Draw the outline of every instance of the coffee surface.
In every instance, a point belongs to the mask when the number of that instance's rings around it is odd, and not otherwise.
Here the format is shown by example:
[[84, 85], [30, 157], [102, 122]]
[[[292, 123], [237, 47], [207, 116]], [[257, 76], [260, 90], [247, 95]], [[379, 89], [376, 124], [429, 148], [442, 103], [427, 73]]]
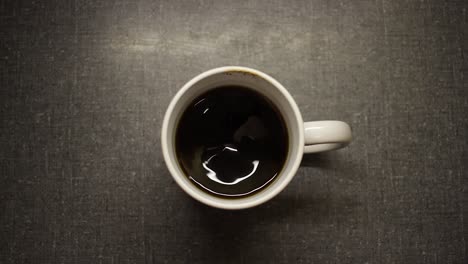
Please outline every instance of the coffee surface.
[[179, 121], [177, 129], [175, 146], [179, 163], [188, 178], [197, 186], [205, 192], [225, 197], [240, 197], [254, 193], [268, 186], [280, 172], [286, 160], [288, 148], [288, 134], [283, 119], [273, 104], [266, 98], [260, 94], [248, 88], [237, 86], [226, 86], [213, 89], [198, 97], [186, 108]]

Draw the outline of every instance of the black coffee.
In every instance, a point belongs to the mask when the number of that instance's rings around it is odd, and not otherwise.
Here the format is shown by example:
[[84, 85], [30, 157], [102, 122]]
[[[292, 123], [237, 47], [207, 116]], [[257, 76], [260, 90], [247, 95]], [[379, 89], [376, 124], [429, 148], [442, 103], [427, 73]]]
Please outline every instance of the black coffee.
[[227, 197], [240, 197], [254, 193], [268, 186], [280, 172], [286, 160], [288, 149], [288, 136], [284, 121], [276, 109], [267, 98], [248, 88], [236, 86], [224, 86], [211, 90], [195, 99], [184, 112], [177, 127], [175, 147], [179, 162], [187, 177], [203, 190], [212, 194]]

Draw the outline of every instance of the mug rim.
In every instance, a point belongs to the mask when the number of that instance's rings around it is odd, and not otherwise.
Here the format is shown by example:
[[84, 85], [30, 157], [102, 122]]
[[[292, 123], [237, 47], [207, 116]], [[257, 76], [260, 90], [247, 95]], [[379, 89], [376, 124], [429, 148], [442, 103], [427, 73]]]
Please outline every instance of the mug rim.
[[[216, 208], [233, 210], [253, 207], [261, 204], [271, 199], [281, 192], [289, 183], [295, 175], [302, 159], [304, 144], [304, 130], [302, 117], [298, 107], [295, 101], [287, 90], [277, 81], [272, 77], [258, 70], [241, 66], [224, 66], [211, 69], [203, 72], [197, 75], [187, 82], [182, 87], [173, 97], [165, 113], [163, 121], [161, 136], [161, 144], [166, 165], [172, 177], [183, 190], [193, 198], [205, 204]], [[168, 149], [168, 133], [170, 118], [174, 109], [185, 92], [186, 92], [196, 83], [206, 78], [216, 74], [228, 72], [238, 72], [240, 71], [255, 75], [265, 80], [277, 89], [286, 99], [294, 113], [294, 119], [297, 123], [299, 129], [298, 134], [298, 148], [296, 153], [291, 153], [289, 162], [292, 163], [291, 168], [285, 176], [285, 172], [281, 172], [278, 178], [283, 178], [281, 184], [277, 186], [265, 195], [254, 197], [260, 193], [252, 194], [249, 198], [255, 197], [255, 199], [241, 203], [231, 203], [223, 201], [217, 197], [213, 196], [209, 198], [202, 196], [197, 193], [184, 181], [181, 178], [186, 176], [179, 173], [175, 168], [178, 164], [173, 164], [171, 160], [171, 155]]]

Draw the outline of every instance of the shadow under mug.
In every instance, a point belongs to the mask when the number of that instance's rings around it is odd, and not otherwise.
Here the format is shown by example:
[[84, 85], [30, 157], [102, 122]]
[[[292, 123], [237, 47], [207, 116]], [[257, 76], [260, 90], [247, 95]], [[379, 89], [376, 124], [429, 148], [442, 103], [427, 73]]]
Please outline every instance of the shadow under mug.
[[[294, 100], [287, 90], [277, 81], [267, 74], [251, 68], [235, 66], [226, 66], [212, 69], [202, 73], [192, 79], [179, 90], [172, 100], [166, 112], [162, 126], [161, 141], [164, 159], [173, 178], [182, 189], [193, 198], [207, 205], [223, 209], [241, 209], [253, 207], [268, 201], [284, 189], [294, 176], [301, 162], [304, 153], [314, 153], [334, 150], [345, 146], [350, 143], [352, 138], [351, 129], [348, 124], [340, 121], [325, 121], [303, 122], [301, 114]], [[281, 172], [271, 184], [254, 194], [244, 197], [229, 199], [216, 196], [203, 191], [192, 182], [185, 174], [179, 164], [175, 147], [175, 137], [178, 121], [189, 104], [200, 95], [214, 88], [228, 85], [234, 85], [247, 87], [256, 91], [269, 99], [277, 107], [285, 122], [289, 137], [289, 142], [288, 156]]]

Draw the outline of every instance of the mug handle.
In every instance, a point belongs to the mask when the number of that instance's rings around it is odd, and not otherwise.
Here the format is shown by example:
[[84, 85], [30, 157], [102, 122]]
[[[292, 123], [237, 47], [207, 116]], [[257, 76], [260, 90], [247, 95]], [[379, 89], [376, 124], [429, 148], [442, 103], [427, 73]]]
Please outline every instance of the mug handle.
[[344, 147], [350, 143], [352, 139], [352, 134], [350, 126], [346, 123], [341, 121], [316, 121], [312, 122], [304, 122], [304, 130], [305, 142], [304, 153], [315, 153], [328, 151], [338, 149]]

